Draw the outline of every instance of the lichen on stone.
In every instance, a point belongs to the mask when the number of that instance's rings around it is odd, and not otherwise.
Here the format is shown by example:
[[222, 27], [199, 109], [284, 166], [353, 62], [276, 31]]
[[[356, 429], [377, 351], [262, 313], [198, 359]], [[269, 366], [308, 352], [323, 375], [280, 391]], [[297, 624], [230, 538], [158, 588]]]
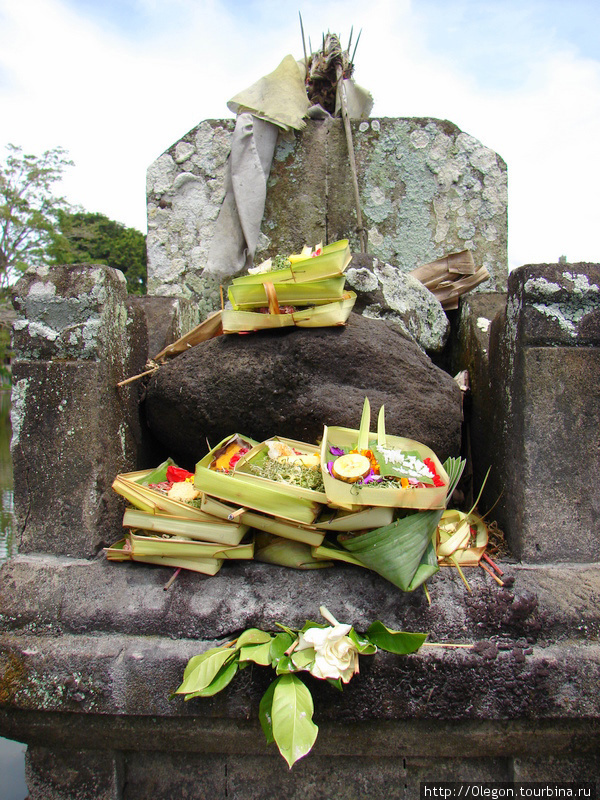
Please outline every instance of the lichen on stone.
[[24, 378], [19, 380], [13, 384], [11, 392], [11, 410], [10, 414], [12, 433], [11, 446], [11, 450], [17, 447], [19, 443], [21, 431], [27, 406], [27, 394], [30, 381]]

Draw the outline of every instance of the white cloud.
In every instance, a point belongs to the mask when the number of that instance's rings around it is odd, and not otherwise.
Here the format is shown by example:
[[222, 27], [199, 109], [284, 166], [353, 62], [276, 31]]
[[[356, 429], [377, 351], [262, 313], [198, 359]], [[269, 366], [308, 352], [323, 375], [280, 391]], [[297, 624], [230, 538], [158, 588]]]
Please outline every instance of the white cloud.
[[[240, 2], [209, 0], [139, 0], [135, 3], [80, 4], [75, 0], [0, 0], [0, 146], [11, 141], [35, 153], [62, 144], [76, 164], [64, 182], [64, 191], [72, 202], [145, 230], [145, 172], [148, 165], [184, 133], [206, 118], [230, 116], [225, 103], [232, 95], [273, 69], [288, 51], [300, 57], [302, 49], [297, 4], [262, 0]], [[500, 5], [482, 3], [480, 16], [474, 20], [468, 13], [471, 4], [454, 0], [456, 14], [435, 14], [435, 0], [423, 4], [377, 0], [369, 4], [355, 0], [310, 0], [301, 4], [305, 31], [315, 48], [322, 32], [332, 29], [345, 40], [354, 25], [354, 40], [362, 27], [356, 58], [356, 80], [374, 93], [376, 116], [428, 116], [448, 119], [495, 150], [507, 161], [509, 172], [509, 256], [511, 265], [554, 260], [564, 253], [572, 260], [600, 261], [600, 244], [595, 233], [599, 163], [596, 150], [600, 132], [600, 62], [579, 56], [576, 45], [559, 40], [551, 23], [540, 29], [539, 3], [510, 4], [519, 36], [506, 40], [512, 20], [494, 16]], [[493, 41], [494, 19], [502, 19], [501, 38]]]

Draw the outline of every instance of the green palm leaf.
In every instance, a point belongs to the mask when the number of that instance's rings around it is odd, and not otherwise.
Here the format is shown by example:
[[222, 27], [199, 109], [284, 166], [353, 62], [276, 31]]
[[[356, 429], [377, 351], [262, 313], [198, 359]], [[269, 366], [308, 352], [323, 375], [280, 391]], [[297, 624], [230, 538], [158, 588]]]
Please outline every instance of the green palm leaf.
[[382, 576], [404, 591], [411, 591], [438, 570], [437, 561], [433, 562], [432, 558], [433, 538], [443, 510], [417, 511], [389, 525], [351, 538], [339, 538], [340, 543], [366, 566]]

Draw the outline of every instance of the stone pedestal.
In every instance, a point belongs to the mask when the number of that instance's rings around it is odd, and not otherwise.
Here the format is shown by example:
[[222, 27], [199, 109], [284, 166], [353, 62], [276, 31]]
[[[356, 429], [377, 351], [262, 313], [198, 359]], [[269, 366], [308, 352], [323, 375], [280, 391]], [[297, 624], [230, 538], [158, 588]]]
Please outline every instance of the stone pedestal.
[[600, 502], [594, 477], [600, 465], [600, 266], [587, 264], [523, 266], [510, 274], [506, 309], [493, 323], [490, 346], [490, 382], [494, 412], [492, 423], [497, 449], [487, 497], [494, 493], [501, 498], [495, 513], [507, 533], [514, 556], [530, 563], [567, 562], [598, 562], [600, 555]]

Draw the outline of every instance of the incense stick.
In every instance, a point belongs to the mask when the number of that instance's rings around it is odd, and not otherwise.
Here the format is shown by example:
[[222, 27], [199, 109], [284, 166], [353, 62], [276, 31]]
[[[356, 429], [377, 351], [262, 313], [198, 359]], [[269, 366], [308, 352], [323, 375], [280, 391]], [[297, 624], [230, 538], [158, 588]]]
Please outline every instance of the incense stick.
[[172, 576], [164, 586], [162, 590], [167, 591], [174, 582], [181, 570], [181, 567], [178, 567]]
[[504, 573], [492, 560], [485, 552], [482, 557], [486, 560], [491, 567], [501, 576], [505, 574]]
[[484, 564], [480, 563], [479, 566], [497, 582], [499, 586], [504, 586], [504, 582], [494, 574], [492, 570], [485, 566]]

